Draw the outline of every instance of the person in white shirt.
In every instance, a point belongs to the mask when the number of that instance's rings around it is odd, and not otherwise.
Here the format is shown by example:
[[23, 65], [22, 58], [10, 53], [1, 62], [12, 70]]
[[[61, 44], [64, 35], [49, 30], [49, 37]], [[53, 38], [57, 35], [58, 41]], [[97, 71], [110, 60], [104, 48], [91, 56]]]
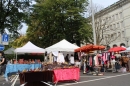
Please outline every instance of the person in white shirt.
[[79, 60], [76, 60], [75, 62], [75, 66], [80, 68], [80, 64]]
[[73, 65], [74, 65], [74, 57], [72, 53], [69, 59], [70, 60], [70, 64]]
[[58, 52], [60, 53], [58, 53], [57, 62], [60, 63], [64, 63], [65, 61], [63, 53]]

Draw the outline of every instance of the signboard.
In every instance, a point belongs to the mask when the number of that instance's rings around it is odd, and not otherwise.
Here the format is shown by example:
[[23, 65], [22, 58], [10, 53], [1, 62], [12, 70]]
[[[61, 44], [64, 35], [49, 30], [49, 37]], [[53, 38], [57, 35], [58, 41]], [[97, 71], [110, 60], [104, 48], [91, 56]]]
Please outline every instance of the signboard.
[[3, 51], [4, 49], [4, 45], [1, 45], [0, 43], [0, 51]]
[[5, 33], [3, 34], [2, 35], [2, 44], [4, 45], [8, 45], [9, 43], [9, 35]]

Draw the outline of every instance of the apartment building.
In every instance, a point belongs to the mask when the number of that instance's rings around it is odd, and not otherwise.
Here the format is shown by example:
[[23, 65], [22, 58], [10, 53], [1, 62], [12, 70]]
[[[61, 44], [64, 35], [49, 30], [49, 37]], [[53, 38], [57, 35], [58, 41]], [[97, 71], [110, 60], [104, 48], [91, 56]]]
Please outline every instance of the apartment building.
[[[102, 39], [100, 43], [100, 44], [107, 45], [111, 46], [111, 47], [115, 44], [119, 46], [122, 42], [123, 43], [127, 46], [130, 46], [130, 0], [119, 0], [119, 1], [111, 5], [95, 14], [95, 25], [96, 31], [99, 31], [99, 33], [101, 39]], [[102, 28], [102, 30], [98, 30]], [[98, 38], [97, 42], [99, 40]], [[104, 35], [101, 35], [102, 34]]]

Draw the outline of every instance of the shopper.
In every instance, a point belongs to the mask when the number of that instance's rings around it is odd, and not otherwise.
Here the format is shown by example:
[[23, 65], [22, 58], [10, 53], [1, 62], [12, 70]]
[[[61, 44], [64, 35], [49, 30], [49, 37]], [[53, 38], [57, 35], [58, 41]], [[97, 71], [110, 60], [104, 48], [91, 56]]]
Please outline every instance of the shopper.
[[3, 51], [0, 51], [0, 55], [1, 61], [0, 60], [1, 69], [1, 73], [3, 73], [4, 75], [6, 68], [7, 60], [6, 59]]

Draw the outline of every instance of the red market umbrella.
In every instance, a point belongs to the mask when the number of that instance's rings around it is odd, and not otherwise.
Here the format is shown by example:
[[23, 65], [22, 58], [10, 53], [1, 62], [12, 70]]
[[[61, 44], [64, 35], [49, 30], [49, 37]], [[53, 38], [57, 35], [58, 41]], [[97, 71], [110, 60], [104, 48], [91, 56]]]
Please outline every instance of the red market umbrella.
[[83, 46], [77, 49], [75, 49], [75, 52], [85, 52], [90, 49], [91, 49], [93, 45], [92, 44], [88, 44], [88, 45]]
[[88, 45], [83, 46], [77, 49], [75, 49], [75, 52], [87, 52], [97, 50], [101, 50], [105, 49], [105, 46], [97, 45], [88, 44]]
[[105, 49], [105, 46], [97, 45], [93, 45], [93, 47], [89, 50], [101, 50]]
[[110, 52], [117, 52], [126, 50], [126, 48], [122, 47], [115, 47], [111, 48], [107, 51]]

